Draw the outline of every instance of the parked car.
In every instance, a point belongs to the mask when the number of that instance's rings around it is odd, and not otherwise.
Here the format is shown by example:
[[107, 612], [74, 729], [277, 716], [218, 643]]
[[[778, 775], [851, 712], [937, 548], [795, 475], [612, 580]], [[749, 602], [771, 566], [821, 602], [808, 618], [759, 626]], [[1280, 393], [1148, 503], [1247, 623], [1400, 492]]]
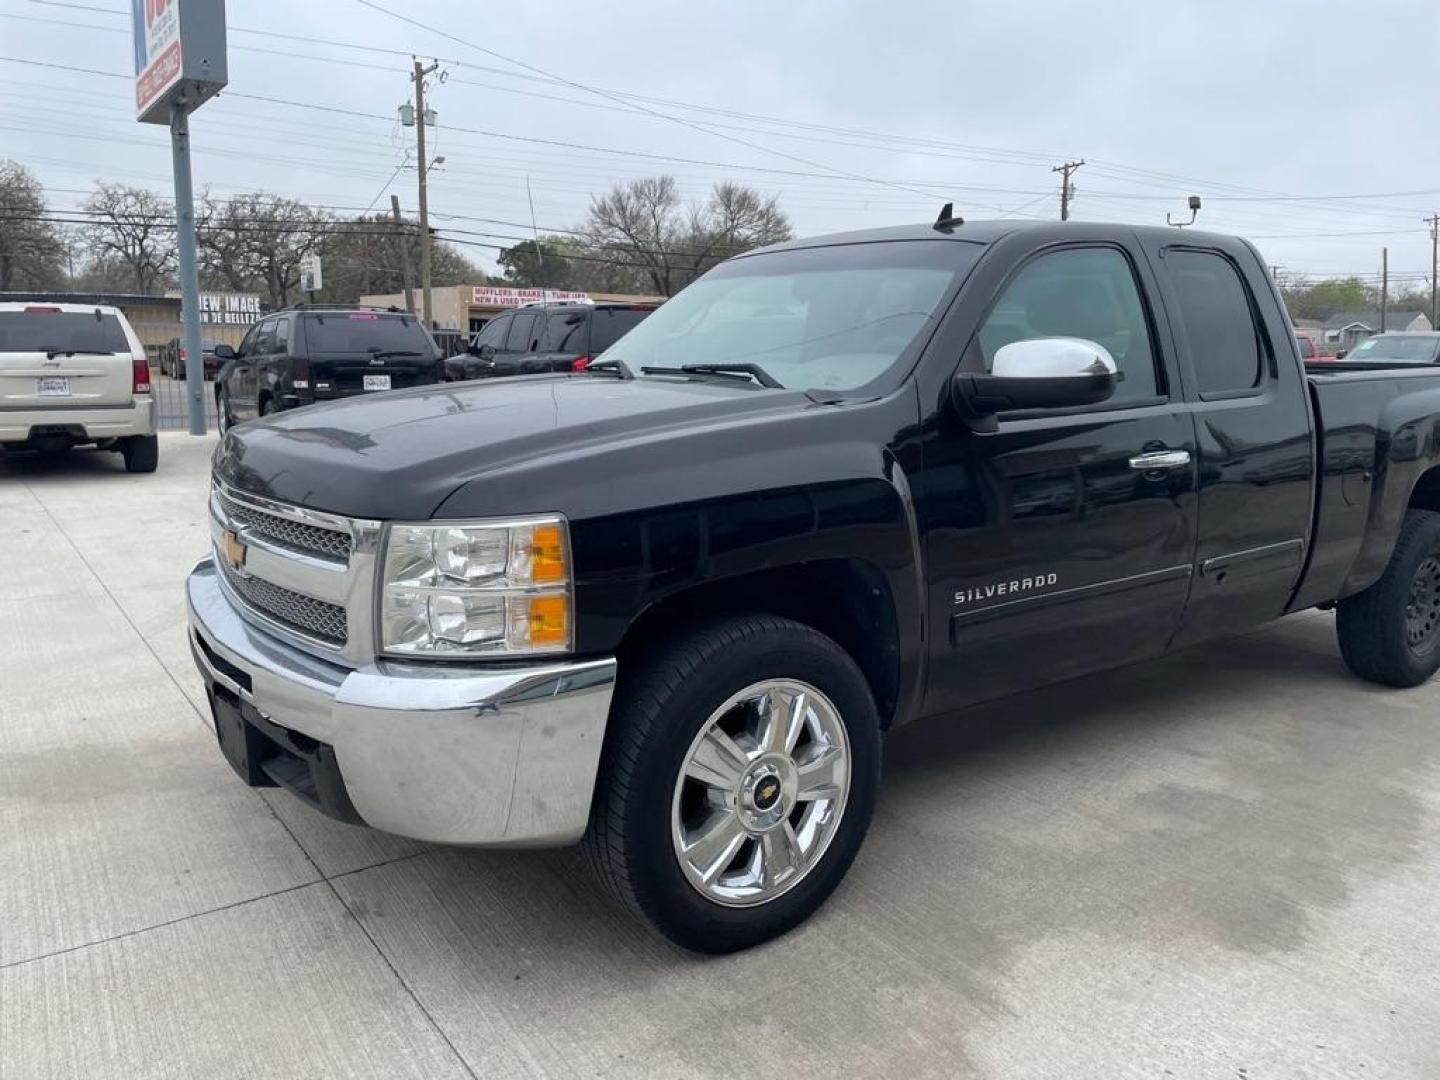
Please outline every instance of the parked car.
[[[174, 379], [181, 380], [186, 379], [186, 352], [182, 339], [174, 338], [163, 347], [161, 355], [161, 372]], [[202, 338], [202, 356], [204, 377], [208, 380], [215, 378], [224, 363], [215, 351], [217, 344], [213, 339]]]
[[214, 351], [224, 364], [216, 380], [215, 390], [220, 427], [226, 429], [241, 421], [323, 401], [360, 394], [434, 384], [441, 379], [441, 352], [424, 326], [414, 315], [394, 309], [303, 305], [266, 315], [250, 329], [237, 350], [221, 343]]
[[592, 359], [633, 329], [656, 309], [656, 305], [599, 303], [593, 304], [568, 304], [528, 305], [495, 317], [482, 329], [468, 352], [446, 359], [447, 378], [458, 380], [563, 371], [582, 370]]
[[1336, 606], [1341, 653], [1355, 674], [1389, 686], [1416, 686], [1440, 667], [1440, 445], [1424, 435], [1440, 423], [1440, 370], [1328, 366], [1307, 375], [1282, 301], [1256, 249], [1235, 238], [1172, 229], [1081, 223], [960, 223], [946, 216], [935, 225], [808, 239], [752, 252], [721, 264], [660, 308], [584, 371], [377, 397], [233, 429], [214, 455], [211, 555], [187, 579], [190, 632], [224, 754], [247, 784], [283, 786], [325, 814], [423, 840], [485, 847], [582, 843], [608, 886], [677, 943], [709, 953], [744, 948], [785, 932], [814, 912], [844, 876], [865, 835], [881, 784], [881, 732], [976, 702], [1143, 660], [1313, 606]]
[[1440, 331], [1428, 332], [1400, 332], [1379, 334], [1360, 341], [1344, 356], [1344, 361], [1350, 365], [1376, 362], [1386, 365], [1401, 363], [1424, 364], [1440, 364]]
[[157, 420], [146, 351], [123, 313], [116, 307], [57, 303], [0, 302], [0, 444], [7, 450], [34, 450], [56, 456], [82, 444], [121, 452], [128, 472], [152, 473], [158, 465]]
[[1318, 342], [1314, 335], [1307, 331], [1296, 331], [1295, 336], [1300, 357], [1304, 362], [1322, 362], [1331, 358], [1322, 355]]

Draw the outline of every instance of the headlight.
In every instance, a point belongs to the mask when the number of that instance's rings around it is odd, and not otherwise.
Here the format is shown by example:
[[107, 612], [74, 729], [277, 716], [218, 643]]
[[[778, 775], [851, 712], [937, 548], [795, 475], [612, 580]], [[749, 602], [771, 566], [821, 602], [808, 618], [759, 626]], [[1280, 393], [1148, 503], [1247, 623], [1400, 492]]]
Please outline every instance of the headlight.
[[559, 515], [490, 523], [456, 523], [389, 526], [383, 568], [379, 639], [382, 653], [450, 657], [564, 652], [571, 647], [573, 635], [572, 584], [567, 524]]

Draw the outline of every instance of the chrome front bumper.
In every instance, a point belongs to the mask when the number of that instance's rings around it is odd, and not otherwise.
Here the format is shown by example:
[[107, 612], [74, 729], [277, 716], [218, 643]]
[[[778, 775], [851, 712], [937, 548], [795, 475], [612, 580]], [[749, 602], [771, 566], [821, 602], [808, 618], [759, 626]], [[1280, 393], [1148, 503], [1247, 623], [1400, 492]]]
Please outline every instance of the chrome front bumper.
[[524, 667], [441, 665], [379, 661], [353, 669], [324, 661], [255, 627], [238, 613], [224, 593], [211, 558], [194, 567], [186, 583], [192, 649], [205, 680], [253, 707], [271, 723], [332, 746], [349, 800], [366, 823], [378, 829], [426, 841], [483, 846], [551, 846], [578, 841], [587, 824], [616, 670], [615, 659], [563, 662]]

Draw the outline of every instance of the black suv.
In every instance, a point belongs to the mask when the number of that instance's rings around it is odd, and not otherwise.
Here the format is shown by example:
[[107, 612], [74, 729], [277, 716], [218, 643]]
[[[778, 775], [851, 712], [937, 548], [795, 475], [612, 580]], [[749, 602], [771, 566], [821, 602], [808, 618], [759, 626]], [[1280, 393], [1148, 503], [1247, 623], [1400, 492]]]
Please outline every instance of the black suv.
[[652, 304], [569, 304], [530, 305], [495, 317], [481, 331], [466, 353], [450, 357], [445, 362], [446, 378], [458, 380], [561, 371], [583, 370], [591, 360], [644, 320], [657, 306]]
[[221, 430], [247, 419], [339, 397], [435, 383], [440, 380], [442, 351], [415, 315], [395, 309], [303, 305], [270, 314], [252, 326], [237, 350], [223, 344], [216, 347], [216, 355], [225, 362], [216, 380], [216, 399]]

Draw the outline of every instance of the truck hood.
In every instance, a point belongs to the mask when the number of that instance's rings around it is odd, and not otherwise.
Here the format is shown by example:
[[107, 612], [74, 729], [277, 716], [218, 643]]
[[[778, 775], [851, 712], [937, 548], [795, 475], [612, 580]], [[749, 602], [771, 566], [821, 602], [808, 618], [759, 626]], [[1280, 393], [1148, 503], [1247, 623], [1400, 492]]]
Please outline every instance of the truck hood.
[[763, 389], [747, 384], [661, 379], [620, 380], [600, 376], [563, 374], [427, 386], [380, 395], [356, 397], [287, 412], [231, 429], [215, 453], [214, 473], [233, 487], [290, 503], [349, 516], [393, 520], [428, 520], [449, 495], [469, 482], [488, 475], [509, 474], [558, 457], [593, 461], [620, 444], [670, 441], [664, 433], [705, 431], [776, 411], [791, 412], [810, 404], [802, 391]]

